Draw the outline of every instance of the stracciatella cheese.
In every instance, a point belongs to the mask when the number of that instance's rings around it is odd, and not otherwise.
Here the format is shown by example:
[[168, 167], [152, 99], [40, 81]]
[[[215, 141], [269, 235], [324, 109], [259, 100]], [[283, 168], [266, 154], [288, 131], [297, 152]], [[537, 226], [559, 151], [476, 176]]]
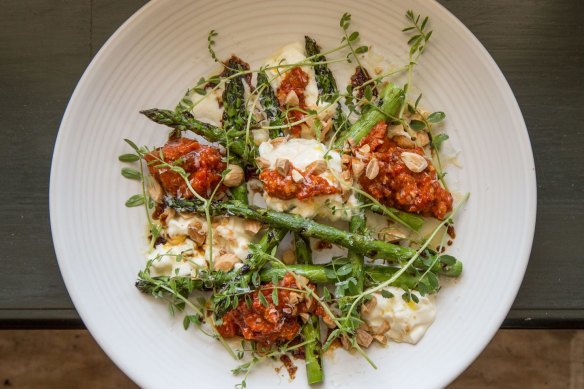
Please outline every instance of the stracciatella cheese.
[[188, 217], [178, 214], [167, 220], [166, 234], [169, 238], [167, 243], [157, 245], [152, 252], [147, 255], [152, 264], [151, 268], [154, 275], [195, 275], [199, 269], [208, 267], [212, 247], [214, 257], [226, 253], [234, 254], [239, 260], [244, 261], [249, 253], [249, 245], [256, 233], [246, 229], [246, 220], [236, 217], [219, 217], [213, 219], [213, 242], [212, 246], [206, 241], [202, 248], [197, 246], [188, 236], [189, 226], [194, 223], [199, 226], [198, 231], [203, 234], [207, 234], [207, 223], [205, 218], [191, 215]]
[[[342, 172], [340, 154], [334, 150], [327, 153], [328, 149], [325, 145], [313, 139], [296, 138], [284, 142], [273, 144], [269, 142], [263, 142], [259, 147], [259, 156], [269, 162], [269, 169], [276, 169], [276, 159], [288, 159], [296, 169], [303, 170], [312, 163], [319, 160], [326, 160], [329, 169], [319, 175], [333, 185], [339, 187], [338, 178]], [[348, 220], [352, 215], [352, 210], [357, 204], [356, 198], [352, 195], [348, 198], [347, 203], [343, 202], [341, 194], [316, 196], [301, 200], [296, 199], [284, 200], [264, 194], [264, 198], [268, 208], [278, 211], [294, 213], [307, 218], [322, 217], [332, 220]]]
[[373, 293], [376, 303], [373, 308], [366, 312], [363, 312], [362, 317], [371, 329], [373, 333], [381, 333], [385, 334], [387, 338], [397, 342], [402, 342], [416, 344], [424, 335], [429, 327], [433, 323], [436, 314], [435, 299], [432, 295], [421, 296], [417, 291], [411, 292], [419, 298], [418, 304], [412, 301], [407, 302], [401, 297], [405, 292], [403, 289], [395, 287], [387, 287], [386, 290], [394, 295], [388, 299], [377, 293]]

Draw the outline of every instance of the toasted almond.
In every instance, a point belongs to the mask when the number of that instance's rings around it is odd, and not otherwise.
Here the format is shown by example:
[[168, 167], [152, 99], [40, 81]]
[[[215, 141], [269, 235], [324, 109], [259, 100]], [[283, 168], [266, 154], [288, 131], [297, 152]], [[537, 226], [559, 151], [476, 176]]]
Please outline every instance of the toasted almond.
[[365, 174], [368, 179], [372, 180], [376, 178], [379, 173], [379, 164], [378, 159], [375, 158], [371, 159], [367, 165]]
[[321, 140], [324, 140], [326, 136], [326, 135], [330, 130], [332, 127], [333, 122], [331, 121], [333, 120], [329, 119], [325, 121], [321, 130], [321, 137], [320, 135]]
[[304, 293], [290, 292], [288, 299], [288, 302], [293, 305], [295, 305], [303, 301], [304, 299]]
[[353, 178], [350, 171], [348, 170], [344, 170], [340, 175], [341, 180], [345, 182], [342, 182], [342, 185], [352, 185], [353, 179]]
[[333, 321], [329, 316], [328, 314], [324, 314], [326, 315], [322, 316], [323, 321], [327, 326], [327, 327], [331, 328], [335, 328], [336, 326], [336, 325]]
[[345, 350], [350, 350], [351, 348], [351, 344], [346, 334], [342, 334], [341, 339], [340, 337], [342, 346]]
[[243, 182], [245, 174], [243, 170], [240, 166], [233, 164], [229, 164], [226, 168], [230, 171], [224, 176], [223, 184], [228, 187], [235, 187], [239, 185]]
[[381, 325], [373, 328], [372, 329], [373, 334], [385, 334], [391, 328], [389, 323], [387, 320], [383, 320]]
[[163, 225], [166, 225], [167, 224], [169, 219], [173, 218], [175, 216], [176, 212], [173, 208], [168, 207], [167, 206], [159, 217], [159, 219]]
[[254, 144], [258, 145], [269, 140], [269, 131], [266, 129], [255, 129], [257, 130], [252, 130], [252, 134], [254, 142]]
[[403, 233], [403, 232], [396, 228], [386, 228], [382, 230], [381, 230], [379, 234], [383, 239], [384, 240], [388, 242], [394, 242], [407, 238], [407, 235]]
[[266, 169], [270, 167], [270, 161], [264, 158], [260, 157], [259, 157], [255, 159], [257, 165], [261, 170]]
[[365, 166], [364, 162], [357, 158], [352, 158], [351, 162], [351, 166], [353, 174], [357, 179], [360, 175], [361, 175], [365, 168]]
[[353, 146], [354, 148], [355, 144], [354, 138], [350, 137], [347, 140], [347, 141], [352, 148]]
[[299, 314], [299, 315], [301, 318], [303, 322], [304, 323], [305, 323], [310, 319], [310, 315], [308, 313], [304, 312], [302, 313]]
[[314, 175], [319, 175], [323, 173], [327, 170], [327, 165], [326, 161], [322, 160], [318, 160], [314, 161], [306, 167], [305, 171], [307, 174]]
[[145, 179], [146, 185], [146, 187], [149, 195], [152, 200], [157, 203], [161, 203], [163, 199], [164, 195], [164, 192], [161, 186], [155, 178], [151, 176], [147, 176], [146, 181]]
[[368, 144], [366, 144], [359, 148], [359, 152], [363, 154], [369, 154], [371, 150], [370, 145]]
[[294, 251], [290, 249], [288, 249], [284, 251], [282, 255], [282, 262], [287, 265], [291, 265], [296, 263], [296, 256]]
[[197, 222], [196, 222], [189, 224], [187, 229], [189, 237], [195, 242], [197, 246], [201, 246], [205, 243], [206, 239], [206, 234], [205, 232], [201, 232], [201, 223]]
[[357, 345], [358, 344], [363, 347], [368, 348], [371, 344], [373, 340], [373, 336], [366, 331], [360, 328], [356, 330]]
[[290, 165], [291, 167], [290, 161], [287, 159], [281, 158], [277, 158], [275, 163], [276, 171], [282, 176], [287, 176], [290, 170]]
[[269, 141], [274, 147], [287, 142], [287, 138], [285, 137], [278, 137], [273, 139]]
[[404, 135], [397, 135], [392, 138], [396, 143], [399, 146], [403, 148], [413, 148], [415, 147], [415, 143], [408, 137]]
[[285, 105], [294, 106], [298, 106], [299, 104], [299, 98], [294, 90], [291, 90], [286, 96], [285, 101]]
[[402, 152], [400, 157], [401, 159], [409, 170], [415, 173], [419, 173], [426, 169], [428, 165], [428, 162], [425, 157], [419, 154], [410, 152]]
[[292, 169], [292, 177], [294, 181], [294, 182], [298, 183], [303, 181], [304, 179], [303, 175], [301, 173], [294, 169], [293, 171]]
[[262, 225], [259, 221], [255, 220], [246, 219], [244, 222], [244, 230], [252, 233], [255, 234], [261, 229]]
[[377, 301], [375, 296], [372, 296], [370, 300], [366, 303], [361, 306], [361, 312], [365, 314], [372, 311], [375, 307], [377, 305]]
[[373, 335], [373, 339], [379, 343], [383, 345], [386, 345], [387, 343], [387, 338], [385, 335], [381, 334], [375, 334], [377, 335]]
[[299, 287], [302, 288], [306, 286], [309, 282], [308, 278], [305, 277], [300, 275], [296, 275], [295, 278]]
[[429, 144], [429, 138], [428, 134], [424, 131], [419, 131], [421, 132], [417, 132], [415, 136], [415, 145], [419, 147], [423, 147]]
[[349, 154], [342, 154], [341, 158], [341, 162], [344, 164], [347, 164], [351, 162], [352, 158]]
[[232, 270], [235, 264], [239, 262], [240, 262], [239, 258], [234, 255], [235, 254], [228, 253], [226, 254], [221, 255], [215, 259], [214, 266], [214, 270], [226, 272]]

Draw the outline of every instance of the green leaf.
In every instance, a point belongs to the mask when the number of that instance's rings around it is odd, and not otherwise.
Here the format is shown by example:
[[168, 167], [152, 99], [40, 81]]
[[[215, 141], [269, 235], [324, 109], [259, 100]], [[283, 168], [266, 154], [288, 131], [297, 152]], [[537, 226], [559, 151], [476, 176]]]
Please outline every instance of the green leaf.
[[267, 300], [262, 292], [261, 291], [258, 293], [258, 297], [260, 302], [264, 307], [268, 307], [269, 305]]
[[445, 264], [443, 265], [451, 266], [455, 264], [456, 263], [456, 259], [453, 256], [444, 254], [446, 255], [441, 255], [439, 258], [441, 263]]
[[442, 133], [433, 137], [431, 143], [434, 148], [439, 151], [441, 147], [443, 142], [449, 139], [449, 136], [443, 133]]
[[140, 154], [140, 153], [139, 149], [135, 143], [128, 139], [124, 139], [124, 141], [128, 144], [139, 154]]
[[370, 85], [367, 85], [364, 91], [364, 96], [367, 100], [371, 101], [372, 100], [373, 94], [372, 89]]
[[419, 120], [411, 120], [409, 124], [409, 126], [413, 129], [417, 131], [423, 130], [426, 126], [425, 123]]
[[119, 156], [118, 159], [123, 162], [134, 162], [140, 160], [140, 158], [138, 155], [134, 154], [123, 154]]
[[390, 291], [383, 289], [382, 288], [381, 293], [382, 297], [387, 298], [392, 298], [395, 296]]
[[434, 273], [430, 272], [429, 271], [426, 275], [427, 278], [430, 285], [433, 289], [435, 289], [439, 286], [439, 282], [438, 279]]
[[344, 265], [338, 269], [337, 268], [336, 272], [338, 276], [342, 276], [350, 274], [352, 271], [352, 264], [349, 263], [349, 264]]
[[125, 202], [125, 205], [128, 207], [134, 207], [139, 206], [144, 204], [145, 202], [144, 196], [141, 194], [137, 194], [132, 196]]
[[272, 292], [272, 300], [274, 304], [274, 305], [278, 305], [279, 301], [277, 288], [274, 288]]
[[444, 112], [443, 112], [437, 111], [439, 112], [434, 112], [429, 115], [427, 120], [431, 123], [437, 123], [445, 119], [446, 116]]
[[361, 46], [357, 48], [355, 50], [356, 55], [357, 54], [363, 54], [369, 51], [367, 46]]
[[424, 29], [427, 23], [429, 18], [427, 17], [429, 16], [426, 16], [423, 21], [420, 28], [421, 30], [425, 30]]
[[407, 45], [413, 45], [416, 40], [420, 41], [419, 40], [423, 37], [422, 36], [418, 34], [419, 35], [415, 35], [410, 38], [407, 43], [409, 44]]
[[124, 168], [122, 168], [121, 173], [125, 178], [132, 179], [140, 180], [142, 178], [142, 174], [138, 171], [134, 169], [126, 167]]
[[422, 93], [420, 93], [420, 94], [416, 100], [415, 103], [414, 107], [416, 110], [422, 97]]
[[406, 32], [414, 29], [416, 27], [412, 26], [410, 27], [409, 27], [402, 29], [402, 32]]
[[351, 33], [348, 39], [349, 43], [350, 42], [356, 41], [359, 37], [359, 32], [355, 31], [356, 32]]

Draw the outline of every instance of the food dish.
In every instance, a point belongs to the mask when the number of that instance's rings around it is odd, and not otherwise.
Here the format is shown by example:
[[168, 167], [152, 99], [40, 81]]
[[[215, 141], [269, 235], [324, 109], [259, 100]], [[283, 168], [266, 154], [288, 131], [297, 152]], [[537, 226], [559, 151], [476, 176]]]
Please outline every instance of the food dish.
[[[76, 297], [75, 291], [75, 281], [73, 281], [74, 283], [70, 285], [72, 278], [71, 279], [68, 275], [72, 274], [67, 270], [67, 266], [71, 266], [70, 264], [68, 265], [66, 264], [61, 266], [63, 266], [63, 272], [67, 283], [75, 302], [75, 300], [80, 297], [79, 296], [83, 295], [82, 291], [81, 294]], [[346, 362], [341, 360], [338, 365], [335, 362], [335, 366], [331, 366], [332, 370], [334, 371], [330, 374], [332, 377], [332, 381], [327, 381], [333, 385], [343, 382], [343, 377], [335, 374], [336, 370]], [[353, 372], [345, 372], [345, 374], [350, 373], [358, 374], [360, 375], [360, 379], [367, 380], [374, 373], [367, 373], [362, 369], [359, 367], [357, 362], [357, 368], [353, 370], [351, 371]], [[441, 372], [436, 371], [435, 379], [434, 383], [436, 383], [436, 385], [440, 385], [445, 383], [445, 379]], [[410, 355], [411, 351], [407, 349], [404, 349], [400, 347], [399, 357], [400, 363], [402, 363], [404, 356], [407, 360], [408, 355]], [[460, 181], [464, 182], [468, 182], [469, 183], [471, 187], [477, 185], [470, 179], [468, 179], [469, 177], [464, 178], [464, 174], [458, 174], [459, 177], [454, 176], [454, 179], [463, 179]], [[59, 175], [60, 174], [55, 172], [58, 171], [54, 169], [53, 171], [54, 173], [52, 185], [55, 185], [55, 182], [58, 182]], [[464, 165], [466, 170], [468, 163], [472, 166], [475, 167], [478, 167], [473, 164], [473, 162], [468, 160], [469, 159], [465, 159]], [[56, 244], [58, 252], [61, 251], [59, 254], [60, 260], [61, 261], [62, 261], [61, 256], [62, 252], [60, 249], [59, 242], [57, 238], [56, 240]], [[117, 109], [118, 105], [117, 105], [115, 100], [110, 100], [112, 104], [110, 105], [114, 110]], [[159, 104], [155, 102], [153, 102], [147, 105], [151, 105], [168, 106], [173, 103]], [[516, 284], [517, 282], [517, 267], [514, 267], [512, 272], [515, 278]], [[141, 301], [140, 303], [145, 311], [150, 311], [153, 309], [151, 308], [147, 308]], [[509, 297], [509, 293], [508, 289], [504, 295], [506, 299], [508, 299], [513, 297], [514, 296]], [[269, 385], [269, 379], [263, 380], [263, 374], [262, 376], [262, 383]], [[224, 380], [220, 382], [222, 382], [227, 378], [220, 375], [219, 376], [218, 374], [217, 379], [222, 380]], [[118, 228], [114, 227], [116, 223], [109, 223], [108, 225], [112, 225], [112, 229], [118, 230]], [[460, 299], [461, 300], [466, 301], [465, 298], [460, 295], [454, 295]], [[518, 150], [522, 150], [523, 145], [519, 144], [519, 145], [514, 144], [514, 146], [518, 146]], [[163, 328], [164, 326], [165, 325], [153, 318], [152, 321], [157, 321], [157, 325], [161, 325], [161, 323]], [[519, 165], [525, 167], [525, 161], [519, 161]], [[133, 298], [128, 295], [124, 295], [125, 298], [129, 298], [129, 300], [127, 301], [132, 301]], [[439, 104], [432, 104], [430, 100], [429, 101], [428, 106], [436, 106]], [[475, 191], [472, 188], [468, 188], [473, 192], [473, 205], [474, 203], [474, 195]], [[461, 284], [465, 284], [466, 279], [468, 278], [463, 278], [460, 283]], [[155, 378], [153, 377], [148, 378], [150, 379], [154, 379], [154, 381], [149, 381], [156, 385], [156, 383]], [[463, 140], [465, 139], [464, 135], [459, 138], [458, 137], [458, 141]], [[160, 141], [156, 142], [143, 142], [153, 144], [160, 143]], [[426, 338], [424, 342], [416, 347], [417, 348], [426, 342], [429, 338]], [[494, 185], [495, 183], [491, 181], [487, 180], [489, 183], [489, 185]], [[464, 289], [466, 293], [471, 293], [467, 286], [467, 289]], [[169, 336], [173, 337], [174, 333], [172, 333], [168, 335], [164, 335], [164, 337]], [[456, 361], [461, 359], [459, 358], [454, 358], [451, 360], [455, 362]], [[441, 99], [435, 99], [436, 103], [437, 103], [443, 100]], [[59, 151], [59, 147], [63, 147], [62, 145], [64, 141], [62, 143], [60, 139], [61, 144], [58, 147], [57, 151]], [[526, 263], [519, 261], [519, 265], [515, 266], [523, 265]], [[381, 356], [377, 355], [383, 360], [385, 360], [385, 356]], [[67, 123], [68, 117], [66, 117], [63, 124]], [[57, 222], [55, 223], [55, 218], [53, 215], [53, 220], [56, 225], [60, 224]], [[461, 229], [464, 231], [472, 231], [472, 229], [468, 230], [464, 228]], [[528, 225], [530, 221], [528, 216], [526, 216]], [[139, 245], [137, 243], [133, 248], [137, 249]], [[511, 121], [508, 123], [512, 123], [513, 117], [513, 115], [511, 115]], [[132, 223], [128, 223], [125, 227], [129, 227]], [[85, 313], [82, 312], [82, 315], [87, 314], [87, 310], [85, 310]], [[450, 111], [445, 108], [444, 110], [450, 113], [452, 111]], [[100, 330], [96, 328], [94, 328], [94, 330], [98, 331], [99, 334]], [[472, 252], [474, 250], [470, 250], [471, 255], [472, 254], [477, 254]], [[134, 261], [132, 265], [136, 266], [136, 261]], [[473, 148], [472, 144], [471, 142], [470, 149], [472, 150]], [[519, 267], [519, 271], [522, 275], [521, 268], [521, 267]], [[355, 20], [357, 20], [357, 16], [355, 14], [354, 16]], [[519, 152], [523, 157], [521, 158], [525, 158], [523, 154], [523, 153]], [[447, 330], [446, 332], [442, 332], [442, 336], [443, 335], [447, 333]], [[477, 117], [482, 115], [483, 114], [478, 113]], [[481, 241], [481, 239], [477, 239], [477, 243]], [[438, 320], [436, 324], [440, 324], [440, 320]], [[495, 328], [491, 323], [491, 329]], [[181, 86], [188, 85], [188, 83], [185, 83]], [[525, 210], [526, 214], [530, 211], [529, 210]], [[456, 289], [460, 288], [461, 285], [458, 285]], [[463, 363], [468, 363], [468, 357], [465, 362]], [[466, 147], [462, 147], [460, 148], [466, 150]], [[421, 89], [425, 91], [428, 89], [422, 88]], [[63, 136], [64, 139], [67, 139], [67, 136]], [[52, 212], [54, 211], [53, 204], [52, 206]], [[362, 29], [360, 29], [362, 33], [363, 35], [364, 33]], [[521, 134], [524, 138], [525, 134], [525, 133]], [[471, 264], [476, 263], [471, 260]], [[79, 310], [83, 312], [83, 307]], [[222, 358], [218, 356], [218, 361]], [[474, 280], [471, 275], [469, 278]], [[81, 298], [84, 299], [88, 297], [86, 296]], [[144, 381], [144, 382], [147, 386], [149, 384]], [[514, 291], [511, 291], [511, 294], [514, 294]], [[89, 325], [91, 330], [91, 324], [88, 323], [88, 324]], [[519, 285], [515, 285], [515, 290], [516, 288]], [[423, 74], [422, 70], [419, 74]], [[479, 171], [482, 169], [478, 169], [475, 171]], [[481, 199], [483, 198], [479, 195], [479, 198]], [[444, 330], [444, 326], [441, 326], [443, 330]], [[475, 352], [477, 348], [475, 344]], [[296, 381], [293, 385], [297, 385]], [[529, 157], [530, 153], [527, 158], [529, 161]], [[493, 197], [496, 197], [496, 194], [494, 194]], [[474, 205], [469, 207], [474, 208]], [[482, 299], [486, 296], [481, 296]], [[195, 341], [200, 343], [200, 340]], [[131, 351], [132, 354], [136, 351]], [[462, 352], [463, 356], [466, 353]], [[513, 102], [511, 102], [512, 107], [513, 106]], [[138, 108], [142, 108], [145, 106], [142, 106]], [[52, 198], [54, 198], [53, 193], [52, 194]], [[114, 359], [116, 359], [116, 356], [114, 355]], [[395, 354], [393, 357], [395, 361]], [[451, 373], [450, 378], [452, 378], [452, 374]], [[106, 108], [103, 105], [102, 108]], [[453, 115], [449, 115], [450, 118]], [[118, 116], [119, 119], [122, 116]], [[483, 191], [479, 190], [479, 193]], [[60, 203], [63, 200], [59, 200]], [[463, 234], [466, 232], [460, 232]], [[134, 241], [135, 244], [138, 241]], [[132, 257], [136, 259], [136, 256]], [[448, 306], [446, 306], [446, 307], [448, 311]], [[503, 315], [500, 312], [499, 315]], [[86, 317], [91, 317], [91, 315], [90, 315]], [[452, 324], [456, 326], [456, 323]], [[390, 354], [392, 351], [394, 350], [390, 350]], [[118, 364], [120, 361], [118, 358]], [[227, 377], [228, 380], [231, 377]], [[452, 137], [456, 140], [457, 138]], [[57, 165], [58, 167], [58, 161], [57, 163], [56, 161]], [[123, 204], [123, 199], [121, 201]], [[464, 220], [462, 222], [464, 225]], [[134, 271], [135, 269], [137, 267], [134, 267]], [[216, 373], [210, 373], [212, 374], [210, 375], [214, 374]], [[194, 73], [197, 74], [201, 74], [199, 73]], [[521, 129], [521, 126], [518, 127]], [[181, 336], [185, 336], [183, 335], [178, 335]], [[57, 156], [60, 154], [56, 154]], [[116, 244], [114, 243], [112, 242], [112, 244]], [[111, 252], [115, 252], [115, 250]], [[130, 292], [132, 291], [128, 291], [128, 293]], [[108, 295], [107, 293], [104, 295]], [[434, 332], [434, 328], [432, 332]], [[107, 351], [107, 347], [105, 347], [106, 349]], [[345, 357], [341, 357], [341, 359], [343, 358]], [[346, 374], [344, 377], [346, 378]], [[210, 369], [213, 370], [214, 372], [214, 369]], [[436, 12], [436, 10], [433, 11]], [[433, 16], [432, 13], [431, 16]], [[216, 28], [219, 29], [219, 27]], [[391, 51], [391, 49], [388, 50]], [[160, 139], [160, 137], [157, 138]], [[529, 164], [526, 165], [529, 166]], [[509, 247], [506, 248], [509, 249]], [[475, 297], [477, 297], [476, 294]], [[452, 307], [449, 308], [452, 309]], [[157, 383], [160, 384], [160, 382]], [[96, 66], [98, 65], [93, 65]], [[515, 120], [517, 119], [516, 117]], [[455, 134], [458, 135], [460, 134]], [[516, 178], [518, 177], [513, 177]], [[104, 209], [106, 208], [101, 208]], [[525, 217], [524, 220], [525, 222]], [[468, 251], [468, 246], [467, 249]], [[102, 288], [97, 288], [100, 289]], [[78, 302], [77, 300], [76, 303]], [[104, 308], [106, 307], [101, 307]], [[106, 310], [107, 312], [107, 307]], [[99, 336], [98, 339], [99, 341]], [[436, 337], [435, 340], [436, 342]], [[351, 362], [352, 363], [355, 361]], [[328, 367], [327, 370], [328, 372]], [[118, 357], [119, 358], [119, 354]]]

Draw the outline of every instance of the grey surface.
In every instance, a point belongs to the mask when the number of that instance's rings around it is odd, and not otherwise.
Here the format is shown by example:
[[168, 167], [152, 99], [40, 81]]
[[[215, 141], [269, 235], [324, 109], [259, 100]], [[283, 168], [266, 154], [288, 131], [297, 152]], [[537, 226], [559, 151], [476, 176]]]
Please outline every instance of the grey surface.
[[[48, 205], [48, 189], [51, 156], [60, 121], [74, 87], [92, 57], [117, 27], [145, 2], [137, 0], [88, 0], [84, 1], [32, 0], [10, 1], [0, 1], [0, 154], [2, 158], [0, 204], [0, 235], [4, 244], [0, 252], [0, 326], [22, 327], [26, 326], [61, 327], [81, 325], [60, 276], [51, 240]], [[538, 185], [538, 212], [535, 239], [529, 266], [519, 294], [505, 323], [506, 327], [584, 327], [584, 256], [580, 247], [584, 236], [584, 91], [584, 43], [583, 37], [584, 4], [579, 0], [522, 0], [511, 2], [504, 0], [485, 1], [443, 0], [443, 4], [473, 32], [495, 59], [512, 87], [526, 121], [535, 157]]]

